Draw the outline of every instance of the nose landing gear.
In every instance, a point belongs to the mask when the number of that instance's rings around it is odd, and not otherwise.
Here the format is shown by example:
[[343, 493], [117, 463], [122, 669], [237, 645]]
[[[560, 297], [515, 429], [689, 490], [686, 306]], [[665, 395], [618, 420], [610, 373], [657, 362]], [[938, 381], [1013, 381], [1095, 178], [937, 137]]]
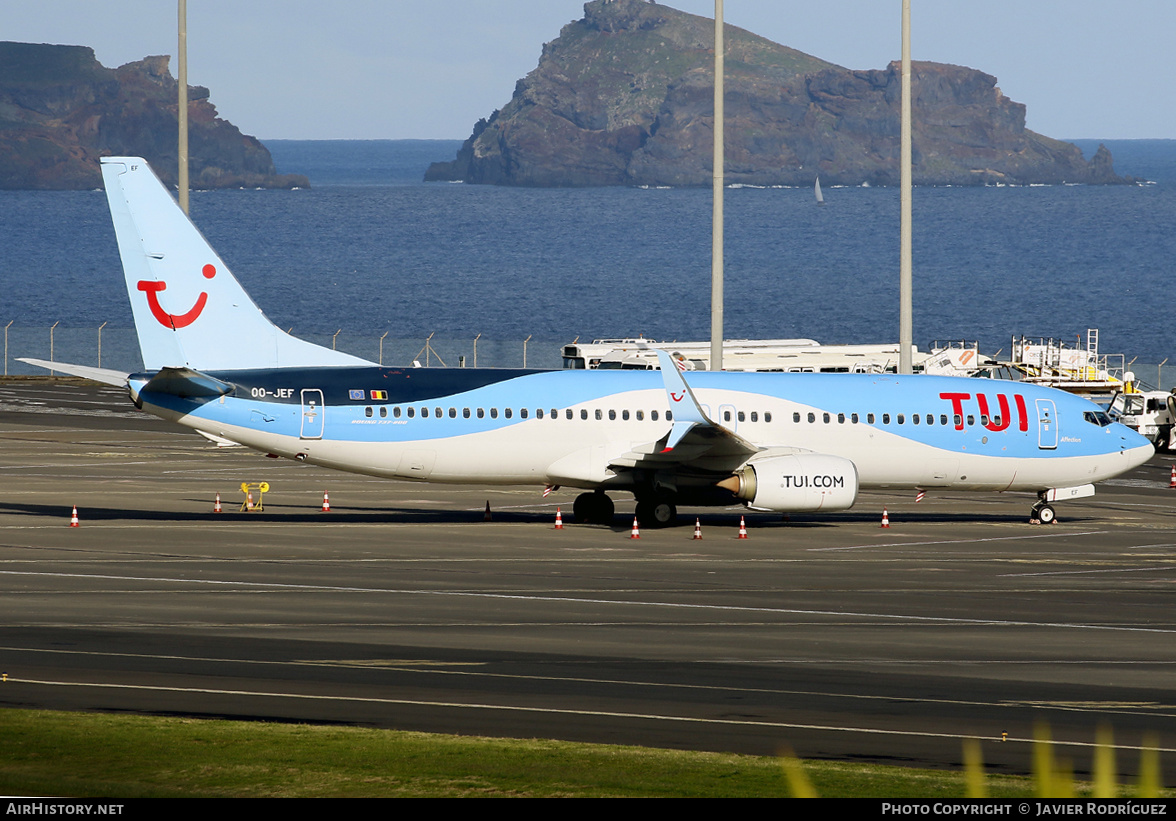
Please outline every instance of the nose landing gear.
[[1056, 512], [1053, 506], [1043, 501], [1040, 501], [1031, 508], [1030, 519], [1030, 524], [1043, 524], [1047, 525], [1056, 523]]

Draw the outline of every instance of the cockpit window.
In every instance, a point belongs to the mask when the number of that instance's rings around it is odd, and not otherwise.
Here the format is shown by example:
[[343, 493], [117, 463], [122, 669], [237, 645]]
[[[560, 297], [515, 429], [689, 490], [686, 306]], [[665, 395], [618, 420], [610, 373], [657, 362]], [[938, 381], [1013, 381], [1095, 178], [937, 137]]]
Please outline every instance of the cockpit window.
[[1101, 427], [1109, 426], [1113, 421], [1107, 413], [1100, 411], [1086, 411], [1082, 414], [1086, 421]]

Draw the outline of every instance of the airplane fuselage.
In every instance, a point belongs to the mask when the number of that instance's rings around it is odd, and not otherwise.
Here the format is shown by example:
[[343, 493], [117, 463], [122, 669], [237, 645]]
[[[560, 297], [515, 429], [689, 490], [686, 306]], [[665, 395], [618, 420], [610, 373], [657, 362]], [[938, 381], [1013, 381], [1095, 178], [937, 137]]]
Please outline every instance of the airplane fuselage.
[[[594, 489], [631, 487], [647, 479], [643, 472], [609, 469], [628, 452], [646, 452], [666, 435], [674, 420], [660, 374], [647, 371], [536, 371], [347, 367], [215, 372], [210, 374], [233, 385], [232, 393], [219, 397], [190, 398], [141, 390], [150, 375], [131, 376], [132, 390], [146, 409], [185, 425], [263, 451], [337, 469], [383, 477], [452, 483], [555, 484]], [[1020, 383], [947, 377], [700, 372], [690, 375], [690, 387], [710, 419], [764, 449], [780, 448], [840, 456], [856, 465], [859, 487], [934, 487], [982, 490], [1034, 490], [1091, 483], [1120, 473], [1150, 457], [1150, 445], [1124, 426], [1109, 422], [1098, 407], [1080, 397]], [[731, 470], [720, 464], [676, 479], [681, 488], [709, 486]], [[823, 481], [819, 476], [799, 475], [782, 480], [799, 484]]]

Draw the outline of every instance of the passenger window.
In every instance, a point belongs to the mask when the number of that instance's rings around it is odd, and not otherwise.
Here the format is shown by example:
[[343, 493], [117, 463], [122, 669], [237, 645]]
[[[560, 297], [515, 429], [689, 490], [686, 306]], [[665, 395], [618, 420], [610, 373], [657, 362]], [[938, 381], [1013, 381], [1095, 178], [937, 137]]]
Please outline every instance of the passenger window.
[[449, 414], [450, 418], [456, 418], [457, 414], [456, 408], [451, 407], [449, 410]]
[[365, 416], [369, 418], [373, 416], [373, 408], [370, 406], [366, 407], [365, 408]]
[[625, 409], [627, 410], [622, 410], [622, 420], [626, 421], [630, 419], [630, 414], [629, 410]]
[[[941, 414], [940, 419], [940, 424], [947, 427], [948, 422], [946, 414]], [[957, 418], [958, 420], [958, 415]]]
[[912, 415], [912, 420], [913, 424], [917, 425], [920, 424], [920, 417], [918, 413]]
[[830, 414], [826, 412], [827, 413], [823, 413], [823, 422], [826, 424], [830, 423], [831, 419], [831, 418]]
[[401, 408], [397, 406], [393, 408], [393, 414], [394, 418], [401, 418]]
[[738, 411], [737, 416], [739, 422], [741, 422], [745, 421], [745, 413], [742, 411]]
[[428, 418], [429, 412], [427, 407], [422, 407], [420, 410], [420, 414], [421, 418]]
[[875, 424], [875, 413], [867, 413], [867, 424]]
[[594, 416], [595, 420], [599, 421], [603, 419], [603, 414], [601, 409], [596, 409], [594, 412]]
[[667, 410], [665, 414], [666, 421], [673, 421], [673, 416], [672, 411], [668, 410]]
[[508, 419], [512, 418], [512, 409], [508, 407], [504, 409], [504, 417]]
[[484, 418], [485, 416], [485, 412], [483, 408], [477, 408], [476, 414], [478, 419]]
[[388, 414], [387, 407], [382, 405], [379, 412], [381, 418], [386, 418]]
[[980, 418], [981, 420], [981, 425], [987, 427], [989, 424], [989, 417], [985, 414], [981, 414]]
[[816, 419], [815, 414], [810, 411], [807, 415], [807, 421], [810, 423], [815, 423]]
[[463, 408], [463, 417], [467, 419], [471, 417], [471, 412], [470, 408], [466, 407], [467, 408]]
[[588, 413], [586, 409], [581, 409], [580, 414], [581, 420], [587, 420], [588, 418]]
[[754, 411], [750, 413], [750, 419], [753, 423], [758, 421], [758, 413]]
[[887, 412], [882, 415], [882, 423], [887, 425], [890, 424], [890, 416]]
[[770, 423], [772, 421], [772, 417], [770, 412], [765, 412], [764, 416], [764, 420], [766, 423]]
[[905, 418], [904, 414], [897, 414], [897, 422], [900, 426], [901, 425], [905, 423]]
[[443, 417], [443, 409], [439, 407], [434, 409], [434, 414], [435, 418], [439, 418], [439, 419]]
[[974, 426], [975, 422], [975, 416], [970, 414], [967, 417], [967, 424], [969, 427]]
[[953, 422], [955, 427], [959, 428], [963, 427], [963, 417], [959, 414], [953, 414]]
[[658, 421], [658, 417], [659, 415], [657, 410], [653, 410], [650, 414], [650, 417], [652, 421]]
[[794, 412], [793, 417], [794, 424], [795, 423], [799, 423], [801, 420], [801, 416], [799, 412]]
[[616, 411], [612, 409], [608, 410], [608, 416], [610, 421], [616, 421]]
[[855, 412], [856, 413], [852, 413], [850, 418], [852, 424], [858, 424], [860, 420], [859, 419], [859, 414]]
[[637, 421], [644, 421], [644, 410], [638, 410], [634, 413], [636, 413], [636, 417]]
[[415, 414], [415, 409], [411, 406], [406, 409], [408, 418], [414, 418]]
[[725, 410], [723, 413], [723, 421], [727, 422], [731, 422], [731, 414], [729, 410]]
[[838, 416], [838, 423], [840, 424], [844, 424], [846, 420], [846, 417], [844, 413], [839, 413]]
[[498, 409], [493, 406], [490, 410], [490, 418], [494, 419], [498, 418]]
[[1001, 428], [1001, 418], [999, 415], [993, 417], [993, 426], [997, 428]]

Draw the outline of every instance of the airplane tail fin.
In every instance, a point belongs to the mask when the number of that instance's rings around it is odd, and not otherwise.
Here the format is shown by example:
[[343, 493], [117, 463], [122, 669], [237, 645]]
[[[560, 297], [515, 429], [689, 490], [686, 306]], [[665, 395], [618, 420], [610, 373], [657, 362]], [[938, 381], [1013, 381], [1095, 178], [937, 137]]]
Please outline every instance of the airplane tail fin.
[[247, 294], [225, 264], [177, 204], [144, 159], [130, 157], [103, 157], [102, 172], [144, 364], [149, 371], [178, 366], [207, 371], [261, 368], [366, 365], [373, 363], [292, 337], [273, 325]]

